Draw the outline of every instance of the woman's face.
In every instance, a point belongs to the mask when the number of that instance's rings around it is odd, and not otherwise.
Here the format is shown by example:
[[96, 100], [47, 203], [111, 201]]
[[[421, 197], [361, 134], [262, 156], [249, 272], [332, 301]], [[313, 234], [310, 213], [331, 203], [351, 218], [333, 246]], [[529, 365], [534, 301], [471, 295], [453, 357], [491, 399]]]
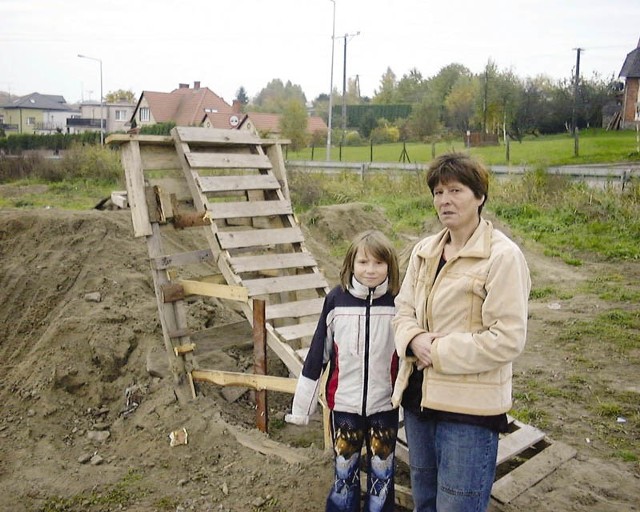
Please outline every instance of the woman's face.
[[476, 198], [472, 190], [467, 186], [457, 181], [450, 181], [445, 184], [441, 182], [433, 189], [434, 199], [434, 204], [439, 218], [443, 225], [452, 230], [463, 229], [473, 227], [477, 224], [479, 217], [478, 208], [484, 202], [484, 197]]
[[387, 277], [388, 269], [388, 265], [385, 261], [379, 260], [373, 256], [363, 248], [359, 247], [355, 255], [353, 273], [358, 282], [370, 288], [374, 288], [384, 282]]

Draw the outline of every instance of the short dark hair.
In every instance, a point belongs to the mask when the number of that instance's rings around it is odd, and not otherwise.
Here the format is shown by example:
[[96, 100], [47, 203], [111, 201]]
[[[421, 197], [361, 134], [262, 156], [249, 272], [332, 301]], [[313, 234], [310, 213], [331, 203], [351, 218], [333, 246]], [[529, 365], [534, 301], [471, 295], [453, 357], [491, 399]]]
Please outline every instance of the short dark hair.
[[440, 156], [431, 162], [428, 169], [426, 181], [433, 196], [435, 187], [440, 183], [445, 184], [451, 181], [457, 181], [470, 188], [477, 199], [481, 199], [484, 195], [484, 200], [478, 208], [479, 215], [488, 198], [489, 180], [489, 173], [485, 166], [477, 160], [463, 153], [452, 152]]
[[400, 287], [399, 266], [396, 251], [389, 239], [380, 231], [376, 230], [367, 230], [356, 235], [353, 239], [345, 255], [340, 272], [340, 283], [343, 289], [347, 290], [351, 283], [351, 278], [354, 271], [354, 264], [357, 252], [360, 247], [364, 248], [372, 257], [388, 263], [388, 291], [396, 296]]

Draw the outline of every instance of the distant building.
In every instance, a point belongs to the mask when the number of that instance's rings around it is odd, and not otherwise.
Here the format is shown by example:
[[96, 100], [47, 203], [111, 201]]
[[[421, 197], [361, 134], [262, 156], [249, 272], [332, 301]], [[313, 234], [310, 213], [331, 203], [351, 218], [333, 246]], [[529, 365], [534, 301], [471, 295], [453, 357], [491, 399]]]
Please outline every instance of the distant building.
[[234, 114], [233, 108], [220, 97], [208, 88], [200, 86], [200, 82], [196, 81], [192, 89], [189, 84], [181, 83], [178, 88], [168, 93], [149, 91], [143, 91], [130, 119], [131, 128], [138, 128], [159, 123], [175, 122], [177, 126], [201, 126], [203, 117], [208, 113], [219, 113], [229, 115]]
[[628, 128], [635, 127], [640, 121], [640, 39], [637, 48], [627, 54], [625, 61], [619, 74], [620, 78], [624, 79], [621, 120], [621, 128]]
[[116, 102], [106, 102], [101, 106], [99, 101], [88, 101], [80, 103], [80, 115], [67, 120], [68, 133], [81, 133], [91, 131], [100, 131], [100, 116], [104, 116], [104, 120], [105, 134], [110, 133], [127, 131], [130, 127], [130, 119], [137, 104], [124, 100], [120, 100]]
[[67, 104], [63, 96], [59, 95], [46, 95], [35, 92], [28, 95], [15, 98], [0, 106], [0, 126], [6, 134], [40, 134], [63, 133], [67, 132], [67, 119], [80, 116], [80, 111], [72, 105]]

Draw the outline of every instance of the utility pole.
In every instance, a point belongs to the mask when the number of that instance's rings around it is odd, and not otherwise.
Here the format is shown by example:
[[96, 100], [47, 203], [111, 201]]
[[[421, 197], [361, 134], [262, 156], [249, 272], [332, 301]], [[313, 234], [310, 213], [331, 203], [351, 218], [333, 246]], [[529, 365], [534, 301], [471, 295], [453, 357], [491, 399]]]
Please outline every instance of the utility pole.
[[580, 57], [583, 50], [582, 48], [575, 48], [576, 52], [576, 63], [574, 81], [574, 93], [572, 113], [572, 132], [574, 136], [574, 156], [579, 157], [579, 131], [577, 127], [577, 103], [579, 87], [580, 73]]
[[580, 57], [583, 50], [582, 48], [575, 48], [576, 54], [576, 63], [574, 79], [574, 93], [572, 115], [572, 133], [575, 134], [577, 126], [577, 103], [579, 87], [580, 71]]
[[329, 101], [327, 142], [326, 151], [326, 160], [331, 162], [331, 147], [332, 125], [332, 115], [333, 103], [332, 99], [333, 95], [333, 86], [334, 64], [335, 27], [335, 19], [336, 5], [335, 0], [330, 0], [333, 4], [333, 23], [331, 41], [332, 39], [331, 52], [331, 61], [330, 84]]
[[346, 71], [347, 55], [347, 42], [349, 38], [352, 38], [360, 34], [359, 30], [358, 32], [350, 34], [346, 34], [343, 36], [340, 36], [344, 38], [344, 50], [343, 73], [343, 80], [342, 103], [342, 137], [344, 138], [346, 131], [347, 118], [346, 109], [346, 87], [347, 75]]

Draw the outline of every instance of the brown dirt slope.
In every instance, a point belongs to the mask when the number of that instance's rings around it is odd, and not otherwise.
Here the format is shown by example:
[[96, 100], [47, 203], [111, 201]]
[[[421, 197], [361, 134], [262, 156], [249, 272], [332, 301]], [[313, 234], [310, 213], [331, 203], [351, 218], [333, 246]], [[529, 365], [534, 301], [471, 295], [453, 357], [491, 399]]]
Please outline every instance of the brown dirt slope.
[[[202, 388], [197, 400], [178, 407], [167, 371], [145, 243], [133, 238], [128, 211], [89, 212], [0, 210], [0, 401], [0, 511], [210, 511], [321, 511], [331, 478], [330, 457], [319, 449], [320, 423], [317, 419], [309, 429], [276, 423], [271, 438], [291, 446], [269, 447], [267, 437], [251, 428], [253, 411], [248, 393], [231, 404], [216, 387]], [[602, 460], [598, 444], [585, 445], [589, 427], [582, 417], [591, 413], [578, 403], [569, 411], [550, 401], [545, 405], [552, 419], [553, 435], [580, 450], [577, 458], [514, 501], [507, 510], [553, 510], [602, 511], [638, 510], [640, 483], [631, 466]], [[381, 211], [356, 204], [314, 211], [314, 220], [303, 219], [308, 246], [334, 284], [339, 262], [326, 247], [372, 225], [390, 229]], [[560, 311], [550, 311], [544, 303], [533, 304], [530, 348], [517, 367], [520, 377], [535, 369], [563, 379], [562, 355], [552, 345], [554, 324], [545, 321], [546, 315], [570, 315], [571, 307], [583, 309], [586, 304], [564, 304]], [[188, 308], [201, 328], [234, 327], [243, 321], [229, 305], [195, 299]], [[583, 270], [568, 269], [527, 250], [534, 278], [562, 283], [586, 278]], [[209, 356], [207, 363], [222, 369], [245, 370], [251, 366], [250, 349], [241, 343], [223, 352], [202, 350]], [[280, 420], [291, 397], [275, 396], [269, 401], [273, 420]], [[611, 368], [602, 378], [637, 383], [637, 367], [620, 376]], [[170, 446], [169, 433], [182, 427], [188, 432], [188, 445]], [[255, 446], [266, 447], [265, 454], [256, 451]]]

